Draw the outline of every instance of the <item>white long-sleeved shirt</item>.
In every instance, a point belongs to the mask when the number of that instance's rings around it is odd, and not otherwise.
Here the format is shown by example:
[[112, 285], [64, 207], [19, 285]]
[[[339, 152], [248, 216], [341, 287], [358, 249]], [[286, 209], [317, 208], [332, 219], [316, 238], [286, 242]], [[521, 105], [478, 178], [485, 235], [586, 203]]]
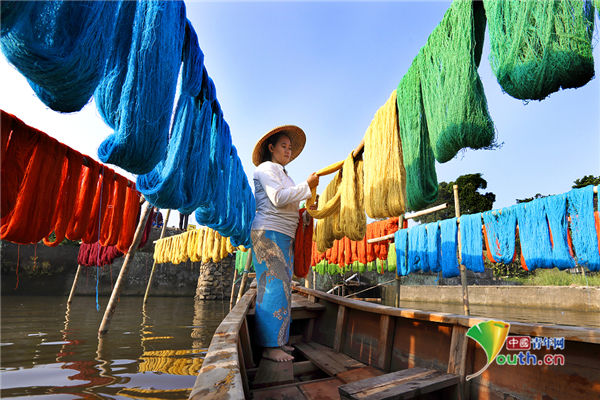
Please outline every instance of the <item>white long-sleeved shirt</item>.
[[255, 171], [253, 179], [255, 188], [256, 214], [252, 226], [252, 230], [273, 230], [294, 238], [298, 223], [298, 211], [300, 201], [308, 199], [312, 194], [306, 181], [296, 185], [292, 179], [286, 173], [282, 165], [268, 161], [260, 164]]

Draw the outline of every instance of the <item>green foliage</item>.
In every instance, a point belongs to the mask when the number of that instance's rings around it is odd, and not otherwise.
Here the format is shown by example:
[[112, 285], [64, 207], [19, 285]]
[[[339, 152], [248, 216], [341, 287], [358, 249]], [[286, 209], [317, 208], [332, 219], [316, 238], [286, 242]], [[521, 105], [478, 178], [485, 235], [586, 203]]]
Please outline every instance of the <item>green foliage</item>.
[[567, 286], [571, 285], [586, 286], [600, 286], [600, 275], [597, 273], [593, 273], [587, 272], [585, 276], [580, 273], [571, 274], [568, 270], [561, 271], [556, 268], [552, 269], [539, 269], [530, 274], [525, 277], [520, 277], [511, 280], [524, 284], [522, 285], [547, 286]]
[[587, 175], [583, 177], [575, 180], [573, 185], [572, 188], [581, 188], [585, 187], [589, 185], [600, 185], [600, 176]]
[[458, 189], [459, 205], [461, 214], [471, 214], [491, 210], [496, 197], [493, 192], [480, 193], [479, 189], [487, 189], [487, 181], [483, 178], [480, 172], [475, 174], [468, 174], [459, 176], [455, 182], [440, 182], [438, 186], [438, 199], [429, 207], [445, 203], [448, 205], [445, 209], [426, 215], [414, 219], [422, 223], [427, 223], [455, 217], [455, 213], [453, 189], [454, 184], [458, 184]]

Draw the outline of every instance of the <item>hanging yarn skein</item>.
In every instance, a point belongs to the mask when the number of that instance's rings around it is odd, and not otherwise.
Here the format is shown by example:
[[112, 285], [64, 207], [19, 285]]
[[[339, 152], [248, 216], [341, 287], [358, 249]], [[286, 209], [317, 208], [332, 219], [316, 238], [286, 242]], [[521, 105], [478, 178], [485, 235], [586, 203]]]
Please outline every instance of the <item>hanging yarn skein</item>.
[[552, 268], [552, 246], [550, 242], [550, 236], [544, 203], [540, 198], [527, 203], [520, 203], [515, 206], [521, 250], [524, 259], [528, 270], [532, 271], [537, 268]]
[[39, 99], [54, 111], [67, 112], [79, 111], [88, 103], [103, 75], [103, 67], [113, 35], [113, 20], [118, 3], [94, 1], [81, 2], [69, 1], [46, 1], [16, 2], [2, 2], [2, 34], [0, 40], [2, 51], [7, 58], [26, 78]]
[[553, 266], [562, 270], [575, 267], [575, 261], [570, 253], [568, 241], [567, 197], [566, 194], [545, 197], [540, 199], [543, 204], [548, 221], [550, 232], [550, 236], [552, 248], [552, 260]]
[[421, 90], [421, 80], [417, 60], [415, 60], [400, 82], [397, 89], [397, 100], [399, 129], [402, 145], [403, 160], [406, 173], [406, 206], [412, 210], [419, 210], [434, 202], [438, 194], [438, 185], [435, 167], [435, 158], [430, 143]]
[[594, 195], [592, 185], [579, 189], [574, 189], [567, 193], [568, 211], [571, 218], [570, 226], [575, 254], [579, 265], [587, 267], [592, 271], [596, 271], [600, 270], [600, 254], [598, 236], [600, 232], [597, 232], [595, 228], [593, 199]]
[[483, 251], [482, 222], [481, 213], [474, 214], [462, 215], [460, 217], [461, 245], [462, 264], [464, 264], [466, 268], [474, 272], [484, 272]]
[[382, 218], [398, 216], [404, 213], [406, 209], [406, 174], [403, 156], [403, 144], [398, 131], [398, 114], [396, 93], [395, 89], [386, 102], [376, 113], [364, 136], [365, 143], [363, 156], [364, 160], [364, 192], [365, 209], [368, 216], [372, 218]]
[[409, 274], [408, 267], [407, 257], [408, 235], [408, 229], [400, 229], [394, 234], [395, 238], [395, 243], [397, 266], [397, 276], [405, 276]]
[[364, 209], [363, 175], [364, 165], [362, 160], [355, 161], [351, 152], [344, 162], [342, 173], [342, 178], [340, 190], [341, 194], [340, 202], [339, 223], [342, 228], [344, 235], [348, 238], [355, 241], [362, 240], [366, 232], [366, 217]]
[[440, 228], [441, 244], [441, 254], [442, 276], [445, 278], [455, 277], [460, 275], [457, 253], [457, 231], [458, 233], [456, 218], [439, 221]]
[[[144, 174], [150, 172], [164, 156], [181, 60], [185, 29], [185, 7], [182, 1], [153, 1], [149, 2], [121, 2], [116, 20], [115, 33], [105, 70], [104, 77], [96, 91], [95, 96], [100, 115], [115, 132], [104, 140], [98, 150], [99, 160], [117, 165], [133, 174]], [[133, 30], [131, 16], [134, 6]], [[131, 38], [130, 46], [125, 38]]]
[[430, 144], [436, 159], [443, 164], [453, 158], [460, 149], [467, 147], [477, 149], [489, 147], [494, 139], [494, 126], [488, 112], [485, 94], [477, 69], [480, 60], [485, 30], [485, 17], [482, 2], [468, 0], [454, 0], [441, 22], [433, 31], [415, 59], [419, 66], [423, 104], [426, 115]]
[[499, 1], [483, 0], [489, 29], [490, 47], [490, 64], [499, 84], [505, 92], [516, 98], [524, 100], [541, 100], [561, 88], [575, 88], [585, 85], [594, 75], [594, 64], [592, 52], [592, 37], [594, 26], [593, 6], [590, 1], [576, 0]]
[[514, 207], [508, 207], [500, 210], [490, 211], [486, 211], [482, 213], [483, 220], [485, 225], [486, 233], [488, 240], [486, 244], [487, 248], [492, 256], [494, 261], [506, 264], [512, 262], [515, 254], [516, 220], [516, 215]]
[[437, 272], [441, 271], [441, 266], [440, 262], [441, 256], [441, 240], [439, 223], [438, 221], [430, 223], [426, 225], [427, 235], [427, 263], [429, 267], [432, 272]]

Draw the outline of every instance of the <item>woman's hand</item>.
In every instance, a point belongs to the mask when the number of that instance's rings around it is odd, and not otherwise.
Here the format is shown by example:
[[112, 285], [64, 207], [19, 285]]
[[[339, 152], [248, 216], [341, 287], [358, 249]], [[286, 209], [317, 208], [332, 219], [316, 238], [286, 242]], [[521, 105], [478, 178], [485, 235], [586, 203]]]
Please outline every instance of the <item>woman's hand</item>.
[[307, 182], [310, 188], [312, 189], [318, 186], [319, 180], [319, 176], [315, 173], [313, 173], [307, 178]]

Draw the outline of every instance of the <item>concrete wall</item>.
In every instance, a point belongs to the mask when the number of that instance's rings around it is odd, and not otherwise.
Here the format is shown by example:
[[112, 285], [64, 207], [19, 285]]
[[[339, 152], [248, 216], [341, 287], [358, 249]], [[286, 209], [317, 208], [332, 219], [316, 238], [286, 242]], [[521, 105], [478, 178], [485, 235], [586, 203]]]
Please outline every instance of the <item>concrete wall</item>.
[[[590, 312], [600, 312], [600, 287], [545, 286], [468, 286], [469, 304], [493, 306], [510, 306], [514, 307], [555, 309]], [[462, 304], [462, 286], [416, 286], [402, 285], [400, 292], [401, 301], [448, 303]], [[383, 294], [385, 304], [393, 304], [395, 293], [395, 285], [385, 287]]]

